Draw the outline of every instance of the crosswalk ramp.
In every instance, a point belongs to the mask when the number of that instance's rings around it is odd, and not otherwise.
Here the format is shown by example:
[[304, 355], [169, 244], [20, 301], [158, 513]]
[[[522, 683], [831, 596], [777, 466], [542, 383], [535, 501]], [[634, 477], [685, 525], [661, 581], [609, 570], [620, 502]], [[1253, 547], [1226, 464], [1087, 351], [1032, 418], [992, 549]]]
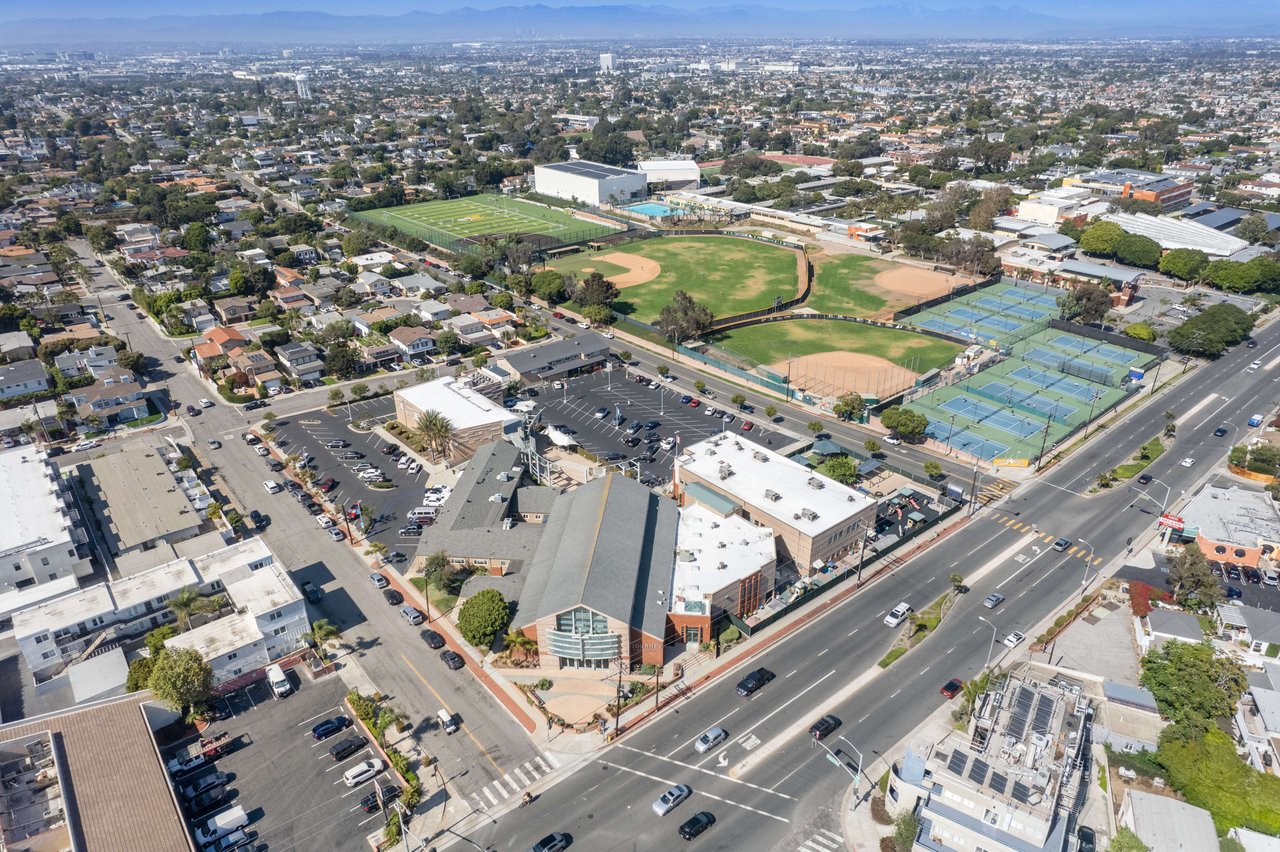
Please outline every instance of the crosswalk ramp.
[[560, 761], [548, 752], [544, 752], [521, 765], [506, 771], [502, 777], [494, 780], [470, 795], [480, 809], [492, 807], [509, 798], [525, 791], [536, 781], [552, 772], [560, 767]]
[[823, 829], [819, 829], [817, 833], [806, 840], [797, 848], [798, 852], [833, 852], [846, 849], [842, 836], [834, 832]]

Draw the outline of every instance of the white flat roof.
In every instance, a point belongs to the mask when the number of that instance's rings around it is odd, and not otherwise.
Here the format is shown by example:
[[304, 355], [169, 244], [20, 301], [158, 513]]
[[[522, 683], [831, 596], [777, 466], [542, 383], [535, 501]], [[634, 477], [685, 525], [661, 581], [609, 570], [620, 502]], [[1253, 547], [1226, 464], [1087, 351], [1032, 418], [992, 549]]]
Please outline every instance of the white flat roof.
[[47, 582], [34, 584], [21, 589], [14, 589], [0, 594], [0, 619], [6, 618], [13, 614], [32, 607], [47, 600], [53, 599], [74, 591], [78, 588], [78, 579], [73, 575], [66, 575]]
[[191, 559], [203, 579], [207, 581], [213, 578], [221, 578], [224, 573], [241, 566], [262, 561], [274, 562], [274, 555], [263, 539], [254, 537]]
[[264, 638], [252, 615], [237, 613], [206, 624], [165, 640], [166, 648], [188, 648], [196, 651], [207, 661], [244, 647]]
[[106, 584], [87, 587], [16, 613], [13, 617], [14, 635], [19, 638], [46, 631], [57, 630], [89, 619], [96, 615], [111, 613], [115, 610], [113, 599]]
[[680, 511], [676, 542], [676, 559], [673, 575], [671, 612], [704, 612], [701, 603], [717, 591], [754, 573], [776, 560], [775, 535], [770, 528], [758, 526], [737, 515], [721, 517], [700, 505], [695, 504]]
[[679, 465], [744, 505], [750, 505], [785, 522], [805, 535], [817, 536], [873, 505], [874, 501], [861, 493], [820, 475], [780, 454], [726, 432], [687, 447], [678, 460]]
[[252, 571], [247, 568], [242, 569], [246, 573], [242, 576], [239, 570], [223, 575], [228, 595], [238, 608], [247, 608], [251, 613], [262, 614], [281, 607], [293, 601], [300, 600], [302, 594], [279, 565], [269, 565]]
[[1127, 232], [1147, 237], [1154, 240], [1165, 250], [1180, 248], [1199, 249], [1207, 254], [1225, 257], [1247, 247], [1247, 241], [1191, 221], [1147, 214], [1109, 213], [1101, 217], [1118, 225]]
[[179, 559], [110, 583], [110, 588], [116, 604], [116, 608], [122, 610], [159, 598], [168, 598], [184, 587], [198, 584], [201, 580], [187, 559]]
[[44, 540], [49, 542], [69, 541], [68, 520], [63, 516], [61, 502], [53, 479], [55, 475], [43, 454], [32, 445], [21, 445], [14, 448], [0, 451], [0, 516], [5, 520], [0, 525], [0, 554], [17, 548], [25, 549]]
[[463, 430], [495, 423], [519, 423], [520, 419], [496, 403], [452, 377], [443, 377], [435, 380], [395, 391], [405, 402], [420, 411], [438, 410], [448, 418], [456, 430]]

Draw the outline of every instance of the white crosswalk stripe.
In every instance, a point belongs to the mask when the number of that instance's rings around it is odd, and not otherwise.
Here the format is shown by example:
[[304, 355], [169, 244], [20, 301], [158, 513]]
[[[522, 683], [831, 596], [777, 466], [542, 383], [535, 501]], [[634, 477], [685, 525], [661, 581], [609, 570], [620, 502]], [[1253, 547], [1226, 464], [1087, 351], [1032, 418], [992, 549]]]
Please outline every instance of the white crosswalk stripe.
[[548, 752], [544, 752], [543, 754], [552, 767], [559, 768], [561, 764], [554, 756], [554, 755]]
[[798, 847], [798, 852], [832, 852], [832, 850], [843, 849], [843, 839], [837, 834], [828, 830], [819, 829], [819, 833], [809, 838]]
[[497, 805], [498, 800], [489, 789], [487, 786], [482, 789], [485, 795], [490, 801], [491, 805]]
[[[500, 780], [494, 780], [491, 784], [500, 794], [503, 799], [507, 797], [511, 794], [505, 789]], [[514, 784], [511, 785], [514, 791]]]
[[541, 770], [543, 774], [549, 774], [552, 770], [545, 761], [543, 761], [541, 757], [536, 757], [535, 760]]
[[530, 782], [528, 778], [524, 775], [520, 768], [513, 769], [515, 775], [519, 778], [522, 786], [527, 786]]
[[533, 764], [532, 762], [526, 762], [522, 768], [525, 772], [535, 780], [539, 778], [543, 773], [538, 770]]

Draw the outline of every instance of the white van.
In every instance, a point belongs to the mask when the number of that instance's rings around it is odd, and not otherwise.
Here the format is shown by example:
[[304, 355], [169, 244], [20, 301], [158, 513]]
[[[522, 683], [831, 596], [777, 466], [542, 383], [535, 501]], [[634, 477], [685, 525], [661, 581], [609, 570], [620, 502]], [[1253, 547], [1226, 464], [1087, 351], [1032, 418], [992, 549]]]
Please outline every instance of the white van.
[[421, 506], [410, 510], [407, 515], [407, 520], [413, 523], [419, 523], [424, 520], [434, 519], [437, 515], [437, 508], [432, 506]]
[[198, 844], [204, 845], [213, 843], [224, 836], [229, 834], [248, 825], [249, 819], [243, 807], [237, 806], [216, 815], [195, 830], [195, 838]]
[[443, 730], [448, 735], [457, 731], [459, 726], [454, 715], [445, 709], [442, 709], [437, 712], [437, 717]]
[[268, 684], [276, 698], [283, 698], [290, 694], [293, 690], [291, 683], [279, 664], [271, 664], [266, 668]]

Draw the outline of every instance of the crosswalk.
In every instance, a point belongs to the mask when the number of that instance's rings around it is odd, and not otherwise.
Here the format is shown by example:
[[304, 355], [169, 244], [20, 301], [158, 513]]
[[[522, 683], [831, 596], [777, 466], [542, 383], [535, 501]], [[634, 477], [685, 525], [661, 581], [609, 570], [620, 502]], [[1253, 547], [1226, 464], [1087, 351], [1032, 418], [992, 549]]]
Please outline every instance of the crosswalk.
[[[1034, 524], [1021, 520], [1017, 517], [1003, 514], [997, 514], [990, 516], [992, 520], [1014, 531], [1032, 534], [1039, 540], [1046, 544], [1055, 543], [1056, 537], [1052, 534], [1043, 532]], [[1066, 556], [1079, 558], [1095, 566], [1102, 563], [1103, 557], [1097, 555], [1088, 547], [1072, 543], [1063, 551]]]
[[845, 849], [844, 841], [839, 834], [823, 829], [819, 829], [818, 833], [809, 838], [797, 847], [798, 852], [832, 852]]
[[980, 506], [987, 506], [1003, 497], [1015, 488], [1018, 483], [1007, 479], [996, 479], [985, 484], [978, 490], [977, 501]]
[[507, 772], [500, 778], [494, 780], [470, 795], [479, 809], [495, 806], [501, 802], [528, 789], [534, 782], [559, 768], [561, 764], [550, 752], [543, 752], [531, 760]]

